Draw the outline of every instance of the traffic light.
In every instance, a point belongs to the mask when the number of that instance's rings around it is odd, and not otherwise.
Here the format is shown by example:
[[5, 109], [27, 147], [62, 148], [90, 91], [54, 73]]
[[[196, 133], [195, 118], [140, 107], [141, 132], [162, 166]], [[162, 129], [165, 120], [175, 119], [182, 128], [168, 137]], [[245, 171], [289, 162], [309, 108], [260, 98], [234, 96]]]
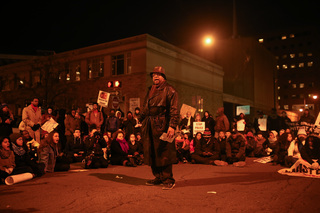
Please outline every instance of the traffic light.
[[117, 88], [121, 87], [121, 82], [119, 81], [115, 81], [114, 83], [114, 87]]
[[108, 81], [107, 86], [109, 88], [120, 88], [121, 86], [121, 82], [119, 81]]
[[113, 86], [113, 82], [112, 81], [108, 81], [107, 86], [108, 88], [112, 88]]

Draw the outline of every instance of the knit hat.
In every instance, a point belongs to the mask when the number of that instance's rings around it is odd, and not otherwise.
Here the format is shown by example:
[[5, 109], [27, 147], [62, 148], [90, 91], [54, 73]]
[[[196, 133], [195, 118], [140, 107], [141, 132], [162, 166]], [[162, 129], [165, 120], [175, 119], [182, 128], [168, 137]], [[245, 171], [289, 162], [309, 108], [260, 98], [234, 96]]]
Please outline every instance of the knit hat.
[[273, 130], [270, 132], [273, 133], [273, 134], [276, 138], [278, 134], [277, 131]]
[[203, 137], [211, 137], [211, 131], [207, 130], [205, 132], [204, 130]]
[[307, 134], [305, 130], [306, 129], [301, 128], [300, 130], [299, 128], [297, 135], [307, 135]]
[[15, 143], [16, 145], [16, 140], [21, 137], [22, 137], [22, 135], [18, 133], [12, 133], [9, 138], [10, 138], [10, 142]]

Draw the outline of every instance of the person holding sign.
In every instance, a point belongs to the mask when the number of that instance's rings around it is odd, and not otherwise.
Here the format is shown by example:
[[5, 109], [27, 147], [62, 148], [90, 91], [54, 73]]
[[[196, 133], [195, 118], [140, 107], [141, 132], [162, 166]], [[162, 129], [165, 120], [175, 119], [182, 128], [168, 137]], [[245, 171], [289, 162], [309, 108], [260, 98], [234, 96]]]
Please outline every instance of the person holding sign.
[[165, 141], [160, 139], [160, 137], [165, 134], [168, 139], [173, 138], [175, 134], [175, 130], [178, 125], [179, 118], [178, 99], [178, 94], [174, 88], [166, 82], [165, 70], [161, 66], [157, 66], [150, 74], [153, 81], [153, 86], [149, 87], [148, 91], [139, 120], [142, 124], [142, 133], [144, 152], [144, 160], [145, 164], [150, 165], [155, 178], [146, 182], [146, 185], [158, 185], [163, 184], [163, 190], [172, 189], [175, 185], [175, 180], [173, 177], [172, 164], [176, 162], [176, 154], [175, 143]]

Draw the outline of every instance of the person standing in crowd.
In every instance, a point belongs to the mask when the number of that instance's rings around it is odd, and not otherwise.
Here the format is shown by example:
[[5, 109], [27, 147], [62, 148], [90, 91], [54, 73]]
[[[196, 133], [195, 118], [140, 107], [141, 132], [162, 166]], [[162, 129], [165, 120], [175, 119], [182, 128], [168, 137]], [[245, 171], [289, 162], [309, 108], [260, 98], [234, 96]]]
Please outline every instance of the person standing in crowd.
[[280, 129], [284, 129], [285, 130], [289, 128], [290, 128], [290, 126], [292, 122], [291, 120], [287, 115], [286, 111], [282, 111], [280, 119]]
[[73, 135], [76, 129], [79, 129], [80, 131], [81, 123], [81, 119], [79, 113], [76, 113], [76, 110], [72, 109], [70, 114], [67, 115], [64, 122], [65, 124], [65, 131], [66, 141], [68, 144], [68, 141], [72, 141]]
[[271, 113], [268, 117], [267, 120], [267, 128], [269, 131], [274, 130], [278, 132], [280, 131], [281, 118], [280, 117], [277, 113], [277, 110], [274, 108], [272, 108]]
[[202, 119], [203, 122], [205, 122], [205, 129], [210, 131], [211, 133], [211, 135], [215, 135], [214, 129], [215, 125], [215, 121], [211, 115], [210, 115], [209, 111], [205, 111], [204, 116]]
[[42, 116], [41, 113], [41, 108], [37, 105], [39, 105], [39, 101], [38, 98], [34, 98], [29, 106], [25, 107], [22, 112], [22, 120], [25, 124], [26, 125], [26, 129], [29, 133], [32, 138], [33, 138], [38, 142], [42, 141], [41, 140], [40, 135], [40, 128]]
[[215, 135], [214, 135], [217, 139], [219, 131], [223, 131], [225, 132], [229, 130], [230, 126], [230, 125], [229, 121], [227, 117], [224, 113], [224, 109], [223, 107], [219, 107], [217, 111], [216, 124], [214, 130], [215, 128]]
[[118, 130], [120, 126], [120, 122], [118, 118], [115, 115], [115, 111], [116, 110], [112, 109], [110, 110], [110, 114], [106, 121], [106, 131], [104, 132], [110, 132], [112, 134]]
[[300, 118], [298, 122], [299, 125], [306, 125], [315, 124], [315, 119], [311, 114], [310, 116], [310, 112], [309, 109], [305, 109], [303, 114]]
[[9, 137], [12, 132], [12, 124], [14, 120], [14, 118], [13, 113], [9, 109], [7, 104], [4, 103], [0, 105], [0, 136], [7, 137]]
[[160, 139], [160, 136], [164, 133], [169, 138], [174, 138], [175, 130], [178, 125], [179, 118], [178, 99], [178, 94], [174, 88], [167, 83], [164, 67], [158, 66], [149, 74], [152, 78], [153, 84], [148, 90], [141, 115], [139, 120], [143, 123], [142, 132], [145, 164], [150, 165], [155, 178], [146, 182], [147, 185], [158, 185], [163, 184], [163, 189], [165, 190], [174, 188], [175, 184], [175, 180], [173, 177], [172, 164], [176, 162], [176, 155], [175, 144]]
[[126, 119], [124, 119], [123, 124], [123, 129], [126, 135], [126, 141], [129, 141], [130, 139], [131, 134], [134, 134], [134, 130], [136, 125], [136, 120], [134, 119], [131, 111], [128, 111]]
[[93, 125], [96, 127], [99, 132], [104, 120], [102, 112], [98, 110], [98, 105], [97, 103], [93, 103], [93, 109], [86, 114], [85, 120], [88, 125], [89, 131], [90, 131], [93, 129]]
[[[262, 133], [263, 137], [267, 137], [267, 132], [265, 128], [265, 130], [263, 129], [262, 128], [259, 123], [259, 121], [263, 121], [262, 120], [267, 118], [264, 118], [264, 114], [263, 111], [258, 110], [257, 113], [258, 113], [258, 117], [254, 119], [253, 127], [255, 131], [255, 134], [258, 134], [258, 132]], [[266, 124], [267, 126], [267, 123]]]
[[42, 125], [52, 118], [56, 121], [56, 116], [53, 115], [53, 111], [52, 107], [48, 107], [46, 112], [42, 115], [41, 124]]

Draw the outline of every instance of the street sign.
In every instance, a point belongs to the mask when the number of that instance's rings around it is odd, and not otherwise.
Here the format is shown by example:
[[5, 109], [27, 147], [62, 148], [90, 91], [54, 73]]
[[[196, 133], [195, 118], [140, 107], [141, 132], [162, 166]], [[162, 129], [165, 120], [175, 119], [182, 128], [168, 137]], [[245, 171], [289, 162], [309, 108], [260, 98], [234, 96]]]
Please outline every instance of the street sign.
[[118, 96], [114, 96], [112, 99], [112, 105], [114, 109], [118, 109], [119, 107], [119, 103], [120, 101]]

